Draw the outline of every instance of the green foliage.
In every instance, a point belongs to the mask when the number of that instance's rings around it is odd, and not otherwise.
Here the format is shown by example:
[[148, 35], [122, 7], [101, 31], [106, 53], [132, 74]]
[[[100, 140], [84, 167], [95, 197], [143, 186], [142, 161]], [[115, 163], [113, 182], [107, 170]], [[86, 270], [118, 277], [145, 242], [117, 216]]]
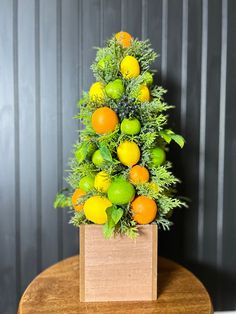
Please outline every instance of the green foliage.
[[103, 231], [104, 233], [105, 238], [110, 238], [113, 234], [116, 226], [120, 220], [123, 215], [124, 212], [122, 208], [117, 207], [117, 206], [114, 205], [106, 209], [107, 217], [107, 222], [105, 223]]
[[125, 235], [132, 239], [133, 239], [137, 238], [138, 234], [138, 230], [136, 222], [134, 220], [125, 218], [123, 216], [123, 220], [122, 218], [117, 226], [117, 233]]
[[150, 41], [148, 39], [144, 41], [140, 41], [136, 39], [134, 41], [133, 39], [132, 45], [127, 49], [125, 51], [124, 55], [129, 55], [133, 56], [138, 60], [141, 65], [141, 67], [144, 72], [148, 70], [149, 70], [150, 65], [154, 62], [158, 55], [156, 53], [151, 47]]
[[74, 212], [74, 213], [69, 222], [71, 224], [76, 227], [78, 227], [82, 224], [90, 224], [90, 223], [86, 218], [83, 212]]
[[[129, 168], [119, 162], [116, 151], [119, 144], [126, 140], [137, 143], [141, 151], [141, 157], [139, 164], [148, 168], [150, 175], [149, 182], [135, 186], [137, 195], [144, 195], [155, 200], [158, 206], [158, 212], [155, 222], [161, 229], [168, 230], [172, 224], [170, 218], [174, 209], [185, 206], [185, 202], [176, 196], [175, 187], [180, 180], [173, 175], [171, 162], [167, 161], [160, 166], [153, 165], [150, 152], [152, 148], [159, 147], [168, 152], [168, 145], [173, 141], [182, 148], [185, 142], [184, 138], [168, 127], [168, 110], [174, 108], [163, 100], [167, 91], [160, 86], [149, 86], [151, 97], [149, 102], [140, 103], [138, 95], [141, 84], [145, 84], [145, 78], [146, 72], [154, 72], [149, 68], [157, 56], [151, 47], [149, 40], [141, 41], [134, 39], [130, 47], [124, 49], [114, 37], [107, 41], [107, 45], [102, 48], [97, 48], [96, 58], [92, 64], [91, 68], [96, 80], [101, 82], [105, 85], [117, 79], [121, 79], [125, 89], [124, 95], [128, 98], [128, 103], [131, 107], [132, 117], [137, 118], [141, 125], [141, 132], [136, 135], [129, 135], [121, 133], [119, 125], [112, 133], [100, 135], [93, 130], [91, 122], [91, 116], [96, 109], [105, 105], [116, 111], [120, 108], [120, 100], [115, 100], [105, 95], [104, 104], [91, 101], [88, 92], [83, 92], [81, 99], [77, 102], [79, 113], [74, 118], [79, 120], [84, 126], [79, 132], [78, 142], [74, 145], [73, 156], [69, 162], [69, 168], [66, 180], [72, 190], [78, 188], [81, 178], [87, 175], [96, 175], [99, 171], [104, 170], [110, 175], [111, 179], [120, 176], [127, 180], [129, 176]], [[113, 205], [107, 209], [107, 221], [104, 227], [104, 236], [109, 239], [112, 235], [121, 234], [134, 238], [138, 236], [137, 224], [133, 219], [130, 204], [119, 206]], [[134, 56], [140, 64], [141, 73], [137, 78], [129, 79], [124, 79], [119, 71], [122, 59], [127, 55]], [[58, 193], [54, 203], [54, 207], [72, 207], [70, 193]], [[91, 224], [86, 218], [83, 211], [78, 212], [73, 211], [70, 223], [77, 227], [83, 224]], [[105, 162], [96, 167], [91, 161], [92, 153], [98, 148]], [[93, 195], [107, 195], [93, 189], [79, 200], [80, 205]], [[132, 105], [136, 108], [133, 114]]]
[[56, 196], [53, 204], [54, 208], [63, 208], [70, 207], [72, 206], [71, 197], [69, 196], [64, 195], [66, 194], [61, 193], [57, 193], [57, 195]]

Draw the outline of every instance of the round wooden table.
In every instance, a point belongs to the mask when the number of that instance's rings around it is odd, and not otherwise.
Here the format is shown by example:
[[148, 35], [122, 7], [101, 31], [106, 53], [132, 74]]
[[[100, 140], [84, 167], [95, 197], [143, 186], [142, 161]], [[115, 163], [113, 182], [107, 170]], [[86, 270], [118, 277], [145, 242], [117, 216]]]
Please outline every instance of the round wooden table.
[[167, 314], [172, 313], [190, 314], [213, 313], [213, 310], [210, 298], [202, 283], [188, 270], [176, 263], [167, 259], [160, 257], [158, 259], [158, 301], [126, 302], [83, 303], [79, 302], [79, 256], [77, 255], [57, 263], [44, 271], [33, 280], [24, 293], [19, 303], [18, 314], [36, 314], [41, 313], [50, 314], [59, 313], [74, 314], [93, 313], [120, 314], [129, 313], [138, 314], [163, 313]]

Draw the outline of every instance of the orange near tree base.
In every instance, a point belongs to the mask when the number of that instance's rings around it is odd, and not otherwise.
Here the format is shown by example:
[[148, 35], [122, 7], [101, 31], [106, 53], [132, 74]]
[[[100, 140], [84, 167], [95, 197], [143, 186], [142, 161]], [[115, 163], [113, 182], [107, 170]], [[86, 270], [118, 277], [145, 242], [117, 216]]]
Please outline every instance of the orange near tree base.
[[115, 37], [120, 44], [121, 44], [123, 48], [128, 48], [131, 44], [132, 40], [132, 36], [127, 32], [125, 32], [121, 31], [121, 32], [116, 33]]
[[118, 123], [118, 119], [117, 114], [113, 110], [108, 107], [100, 107], [102, 108], [98, 108], [92, 115], [92, 126], [95, 132], [99, 134], [103, 134], [112, 132], [115, 130]]
[[139, 224], [148, 224], [152, 222], [155, 219], [157, 212], [158, 209], [156, 204], [155, 201], [145, 196], [138, 196], [131, 204], [131, 208], [133, 215], [133, 219]]
[[72, 203], [74, 210], [79, 211], [80, 211], [84, 208], [83, 207], [84, 204], [78, 204], [78, 202], [80, 198], [81, 197], [86, 194], [85, 193], [82, 189], [76, 189], [73, 194], [72, 197]]
[[131, 183], [136, 184], [140, 184], [145, 183], [149, 181], [149, 173], [148, 169], [144, 167], [139, 165], [134, 165], [130, 170], [129, 175], [129, 179]]

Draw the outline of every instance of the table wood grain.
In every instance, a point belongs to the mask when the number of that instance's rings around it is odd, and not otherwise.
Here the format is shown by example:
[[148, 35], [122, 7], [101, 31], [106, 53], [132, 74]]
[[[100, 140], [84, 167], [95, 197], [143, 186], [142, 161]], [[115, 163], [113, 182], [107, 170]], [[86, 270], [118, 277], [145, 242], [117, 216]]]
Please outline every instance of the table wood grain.
[[18, 309], [18, 314], [36, 314], [40, 313], [47, 314], [61, 313], [72, 314], [87, 314], [91, 313], [110, 314], [122, 314], [127, 313], [138, 314], [163, 313], [167, 314], [172, 313], [190, 314], [213, 313], [213, 309], [209, 295], [202, 283], [189, 271], [180, 265], [170, 260], [160, 257], [158, 259], [158, 299], [155, 301], [111, 302], [89, 303], [81, 303], [79, 300], [79, 279], [80, 275], [79, 266], [79, 256], [77, 255], [57, 263], [44, 271], [34, 279], [25, 291], [20, 301]]

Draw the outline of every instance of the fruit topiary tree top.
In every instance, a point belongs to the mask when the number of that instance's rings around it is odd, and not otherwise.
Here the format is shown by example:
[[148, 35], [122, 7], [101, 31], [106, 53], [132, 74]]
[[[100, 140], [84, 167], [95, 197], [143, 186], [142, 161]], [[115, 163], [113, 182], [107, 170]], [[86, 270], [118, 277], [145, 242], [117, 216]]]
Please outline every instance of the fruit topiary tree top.
[[172, 107], [164, 102], [163, 96], [166, 92], [161, 86], [153, 86], [153, 71], [150, 70], [150, 66], [157, 56], [151, 47], [149, 41], [141, 41], [134, 39], [127, 32], [119, 32], [109, 40], [104, 48], [98, 48], [95, 60], [91, 67], [97, 81], [90, 87], [89, 92], [84, 92], [78, 104], [80, 110], [76, 118], [80, 120], [85, 127], [80, 131], [80, 138], [74, 147], [73, 156], [69, 164], [70, 168], [67, 180], [70, 187], [57, 195], [54, 203], [54, 207], [69, 207], [72, 212], [71, 223], [77, 227], [83, 224], [104, 224], [104, 237], [109, 237], [116, 233], [121, 233], [133, 238], [139, 233], [136, 225], [154, 223], [166, 230], [172, 225], [170, 218], [174, 209], [186, 205], [183, 201], [175, 195], [175, 186], [179, 181], [171, 171], [171, 164], [166, 158], [169, 142], [174, 141], [182, 148], [184, 144], [184, 139], [167, 127], [168, 118], [166, 111]]

